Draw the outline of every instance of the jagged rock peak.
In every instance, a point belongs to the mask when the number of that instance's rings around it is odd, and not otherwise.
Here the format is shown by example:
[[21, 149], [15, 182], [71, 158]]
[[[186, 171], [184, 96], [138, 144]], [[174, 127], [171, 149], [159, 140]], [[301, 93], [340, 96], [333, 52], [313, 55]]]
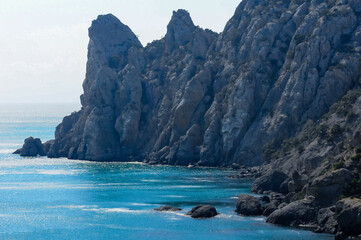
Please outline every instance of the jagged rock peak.
[[109, 43], [129, 43], [132, 45], [141, 47], [142, 46], [135, 34], [131, 30], [128, 26], [122, 23], [118, 18], [111, 14], [104, 15], [99, 15], [96, 20], [93, 20], [90, 28], [89, 29], [89, 38], [92, 40], [98, 40]]
[[176, 11], [173, 11], [173, 15], [167, 27], [166, 41], [168, 49], [168, 50], [172, 50], [176, 45], [180, 45], [181, 46], [185, 45], [192, 40], [193, 36], [192, 32], [193, 33], [196, 27], [193, 22], [188, 11], [181, 9], [180, 9]]
[[173, 11], [173, 14], [170, 23], [171, 24], [173, 23], [177, 25], [182, 24], [189, 26], [194, 27], [194, 24], [192, 20], [188, 11], [183, 9], [180, 9], [176, 11]]

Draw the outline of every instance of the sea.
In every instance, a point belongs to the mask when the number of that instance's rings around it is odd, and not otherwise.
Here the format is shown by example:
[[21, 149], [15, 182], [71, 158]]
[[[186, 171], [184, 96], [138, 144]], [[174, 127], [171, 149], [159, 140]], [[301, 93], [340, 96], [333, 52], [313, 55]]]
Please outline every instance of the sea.
[[[45, 157], [21, 157], [11, 153], [21, 147], [25, 138], [31, 136], [40, 138], [44, 141], [54, 138], [55, 127], [60, 123], [63, 117], [80, 108], [77, 104], [0, 104], [0, 239], [134, 239], [232, 239], [257, 240], [266, 239], [282, 240], [305, 239], [309, 240], [324, 239], [334, 239], [331, 235], [315, 233], [301, 229], [287, 228], [267, 224], [264, 217], [246, 217], [237, 215], [234, 211], [238, 194], [249, 193], [252, 180], [233, 178], [235, 171], [210, 168], [195, 168], [168, 166], [151, 166], [139, 163], [78, 161], [65, 159], [49, 159]], [[220, 214], [214, 218], [197, 220], [184, 214], [199, 204], [213, 204]], [[158, 212], [153, 209], [164, 205], [170, 205], [182, 208], [181, 212]]]

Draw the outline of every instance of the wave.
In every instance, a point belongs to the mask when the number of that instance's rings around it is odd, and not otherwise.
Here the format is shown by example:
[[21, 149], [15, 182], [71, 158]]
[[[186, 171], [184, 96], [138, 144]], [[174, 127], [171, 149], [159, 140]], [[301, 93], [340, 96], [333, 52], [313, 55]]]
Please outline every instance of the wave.
[[80, 210], [86, 211], [90, 211], [102, 213], [126, 213], [139, 214], [150, 213], [154, 210], [134, 210], [127, 208], [84, 208]]
[[143, 179], [140, 181], [145, 182], [170, 182], [168, 180], [164, 180], [150, 179]]
[[183, 198], [186, 196], [176, 195], [163, 195], [160, 197], [164, 197], [175, 198]]

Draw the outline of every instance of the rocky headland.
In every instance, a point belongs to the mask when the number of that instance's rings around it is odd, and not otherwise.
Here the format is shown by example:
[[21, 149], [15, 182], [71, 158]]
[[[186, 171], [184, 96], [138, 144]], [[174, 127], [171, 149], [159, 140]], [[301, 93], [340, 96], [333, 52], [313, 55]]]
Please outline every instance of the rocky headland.
[[237, 205], [237, 213], [247, 215], [265, 215], [269, 223], [291, 226], [310, 227], [319, 232], [334, 233], [340, 239], [361, 234], [361, 174], [361, 2], [357, 0], [283, 0], [277, 1], [243, 0], [221, 33], [204, 30], [194, 24], [188, 12], [184, 10], [175, 11], [168, 25], [165, 37], [144, 47], [130, 29], [111, 14], [98, 16], [89, 29], [88, 61], [81, 99], [82, 109], [65, 117], [55, 132], [55, 138], [40, 149], [37, 139], [33, 139], [17, 153], [45, 154], [51, 158], [61, 157], [99, 161], [139, 161], [155, 164], [231, 167], [239, 170], [239, 177], [256, 177], [251, 191], [264, 195], [261, 200], [251, 196], [240, 196]]

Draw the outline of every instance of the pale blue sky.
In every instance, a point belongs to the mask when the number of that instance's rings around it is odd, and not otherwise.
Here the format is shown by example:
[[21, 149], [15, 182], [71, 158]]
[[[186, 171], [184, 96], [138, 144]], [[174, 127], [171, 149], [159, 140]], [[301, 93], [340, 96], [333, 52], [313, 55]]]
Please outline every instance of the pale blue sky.
[[13, 102], [79, 102], [79, 96], [82, 92], [82, 84], [85, 74], [85, 68], [88, 38], [87, 30], [93, 20], [100, 14], [112, 13], [132, 29], [144, 45], [165, 35], [167, 26], [173, 11], [181, 8], [189, 11], [195, 24], [205, 28], [209, 28], [217, 32], [222, 31], [226, 23], [233, 14], [241, 0], [0, 0], [0, 103]]

